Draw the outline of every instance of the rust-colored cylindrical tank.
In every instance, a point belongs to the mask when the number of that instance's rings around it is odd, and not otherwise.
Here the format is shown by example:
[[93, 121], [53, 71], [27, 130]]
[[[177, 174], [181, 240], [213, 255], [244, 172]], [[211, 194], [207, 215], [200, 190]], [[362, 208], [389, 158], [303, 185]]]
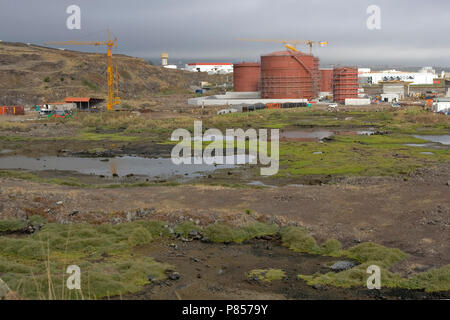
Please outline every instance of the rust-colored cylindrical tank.
[[260, 64], [255, 62], [242, 62], [244, 63], [233, 64], [233, 72], [234, 92], [254, 92], [259, 90], [260, 72], [261, 71]]
[[333, 90], [333, 68], [321, 68], [320, 71], [320, 92], [330, 92], [330, 94]]
[[333, 93], [334, 101], [337, 102], [344, 103], [346, 98], [358, 98], [358, 69], [355, 67], [340, 67], [333, 70]]
[[308, 55], [301, 52], [284, 51], [281, 51], [261, 56], [261, 97], [268, 99], [310, 99], [318, 96], [319, 84], [320, 75], [318, 67], [319, 63], [319, 59], [311, 55]]

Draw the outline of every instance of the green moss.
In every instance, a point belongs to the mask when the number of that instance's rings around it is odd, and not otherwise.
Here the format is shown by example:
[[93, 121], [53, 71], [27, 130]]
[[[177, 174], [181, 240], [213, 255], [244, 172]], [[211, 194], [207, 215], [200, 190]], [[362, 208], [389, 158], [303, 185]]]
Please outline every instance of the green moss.
[[351, 269], [337, 273], [331, 272], [325, 274], [303, 275], [298, 275], [298, 278], [305, 280], [308, 285], [317, 285], [317, 284], [348, 288], [355, 287], [366, 287], [368, 278], [370, 275], [366, 269], [371, 265], [376, 265], [380, 267], [381, 273], [381, 288], [399, 288], [421, 290], [428, 292], [433, 292], [446, 291], [450, 290], [450, 265], [444, 266], [440, 268], [434, 268], [405, 279], [401, 275], [389, 271], [388, 268], [382, 266], [385, 261], [370, 261], [359, 265]]
[[[425, 141], [407, 135], [393, 134], [391, 135], [354, 136], [337, 136], [330, 140], [323, 143], [310, 142], [306, 143], [296, 142], [280, 142], [280, 169], [277, 175], [272, 176], [272, 178], [303, 176], [308, 175], [351, 175], [376, 176], [408, 174], [420, 167], [427, 165], [432, 161], [436, 163], [450, 161], [450, 150], [446, 149], [438, 150], [432, 150], [426, 148], [406, 146], [405, 143], [424, 143]], [[432, 155], [427, 156], [420, 153], [427, 151], [433, 151]], [[322, 154], [315, 154], [318, 150]]]
[[305, 280], [308, 285], [329, 285], [331, 286], [348, 288], [355, 287], [366, 287], [368, 278], [371, 274], [367, 273], [367, 268], [371, 265], [376, 265], [380, 266], [381, 274], [381, 283], [382, 287], [397, 287], [401, 285], [402, 279], [400, 275], [389, 272], [386, 268], [381, 268], [379, 261], [371, 261], [359, 265], [351, 269], [336, 273], [334, 272], [330, 272], [325, 274], [303, 275], [298, 275], [298, 278]]
[[320, 247], [317, 244], [314, 238], [308, 235], [304, 229], [297, 227], [287, 227], [280, 230], [283, 245], [294, 251], [298, 252], [302, 252], [312, 254], [320, 254], [322, 251]]
[[325, 255], [329, 255], [334, 256], [332, 255], [337, 255], [340, 253], [342, 246], [342, 245], [338, 240], [334, 239], [329, 239], [321, 245], [321, 253]]
[[42, 225], [46, 223], [46, 219], [39, 215], [33, 215], [31, 216], [30, 216], [28, 220], [29, 220], [29, 224], [32, 225], [37, 224]]
[[387, 267], [392, 265], [405, 259], [408, 255], [400, 250], [395, 248], [388, 248], [378, 244], [369, 242], [359, 244], [349, 249], [344, 251], [342, 254], [361, 263], [364, 263], [368, 261], [382, 261], [383, 265]]
[[197, 232], [201, 231], [201, 228], [193, 223], [189, 221], [185, 221], [180, 224], [176, 226], [175, 225], [174, 232], [177, 234], [179, 234], [186, 238], [188, 237], [189, 233], [193, 231], [197, 231]]
[[17, 231], [26, 228], [28, 224], [26, 223], [28, 222], [24, 221], [18, 219], [16, 220], [0, 220], [0, 232], [15, 231]]
[[132, 246], [137, 246], [144, 245], [150, 243], [153, 239], [151, 233], [146, 229], [142, 227], [138, 227], [132, 232], [128, 239], [129, 244]]
[[[0, 273], [6, 273], [4, 280], [24, 298], [43, 299], [53, 298], [78, 299], [89, 297], [98, 298], [139, 291], [145, 284], [149, 283], [148, 276], [155, 281], [165, 277], [164, 271], [171, 266], [157, 262], [152, 259], [141, 254], [133, 254], [132, 250], [136, 246], [148, 244], [153, 238], [170, 234], [162, 221], [140, 221], [115, 225], [104, 224], [99, 226], [87, 224], [73, 224], [69, 225], [47, 224], [37, 233], [25, 238], [0, 237]], [[65, 267], [70, 264], [79, 265], [82, 271], [82, 291], [65, 292], [61, 284], [64, 283]]]
[[251, 279], [255, 279], [261, 281], [268, 282], [276, 280], [281, 280], [285, 277], [285, 273], [283, 270], [279, 269], [254, 269], [256, 270], [251, 270], [248, 274], [248, 278]]
[[433, 268], [427, 271], [418, 274], [410, 278], [403, 283], [403, 287], [410, 289], [423, 289], [427, 292], [448, 291], [450, 290], [450, 265], [447, 265], [440, 268]]
[[266, 235], [272, 235], [276, 233], [279, 228], [275, 225], [269, 225], [261, 223], [254, 223], [244, 227], [234, 228], [226, 224], [218, 223], [207, 226], [204, 231], [205, 235], [214, 242], [222, 243], [233, 242], [239, 243], [248, 240], [261, 236]]

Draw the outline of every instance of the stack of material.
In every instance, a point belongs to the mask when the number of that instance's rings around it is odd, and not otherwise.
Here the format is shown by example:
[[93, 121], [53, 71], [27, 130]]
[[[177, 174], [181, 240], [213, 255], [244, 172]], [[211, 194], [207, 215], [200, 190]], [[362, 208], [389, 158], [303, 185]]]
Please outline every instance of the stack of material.
[[24, 115], [25, 113], [24, 106], [0, 106], [0, 115]]

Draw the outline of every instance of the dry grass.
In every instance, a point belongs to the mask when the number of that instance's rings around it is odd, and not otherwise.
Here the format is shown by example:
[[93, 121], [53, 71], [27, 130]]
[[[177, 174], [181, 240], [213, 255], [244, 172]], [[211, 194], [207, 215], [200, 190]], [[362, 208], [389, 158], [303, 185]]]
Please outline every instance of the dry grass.
[[16, 122], [6, 121], [2, 119], [1, 120], [1, 115], [0, 118], [0, 131], [18, 131], [23, 132], [28, 131], [30, 130], [29, 125], [21, 122]]

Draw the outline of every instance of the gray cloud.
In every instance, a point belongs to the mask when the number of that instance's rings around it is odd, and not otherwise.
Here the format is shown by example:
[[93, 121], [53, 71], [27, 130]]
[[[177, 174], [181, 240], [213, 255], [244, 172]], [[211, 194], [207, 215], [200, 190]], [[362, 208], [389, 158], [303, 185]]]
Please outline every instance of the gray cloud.
[[[194, 59], [257, 60], [261, 54], [283, 49], [281, 45], [274, 44], [236, 41], [235, 37], [328, 40], [329, 46], [313, 49], [323, 63], [429, 65], [450, 66], [450, 44], [446, 39], [446, 34], [450, 27], [450, 2], [446, 0], [423, 1], [415, 0], [249, 0], [131, 0], [125, 1], [103, 0], [0, 0], [0, 40], [39, 43], [51, 40], [102, 40], [106, 34], [104, 30], [109, 27], [119, 41], [117, 52], [144, 57], [157, 57], [161, 51], [168, 51], [172, 59]], [[72, 4], [80, 5], [82, 12], [82, 30], [67, 30], [65, 24], [67, 18], [66, 7]], [[371, 31], [366, 28], [366, 9], [371, 3], [381, 7], [381, 30]], [[95, 52], [92, 47], [76, 48]]]

